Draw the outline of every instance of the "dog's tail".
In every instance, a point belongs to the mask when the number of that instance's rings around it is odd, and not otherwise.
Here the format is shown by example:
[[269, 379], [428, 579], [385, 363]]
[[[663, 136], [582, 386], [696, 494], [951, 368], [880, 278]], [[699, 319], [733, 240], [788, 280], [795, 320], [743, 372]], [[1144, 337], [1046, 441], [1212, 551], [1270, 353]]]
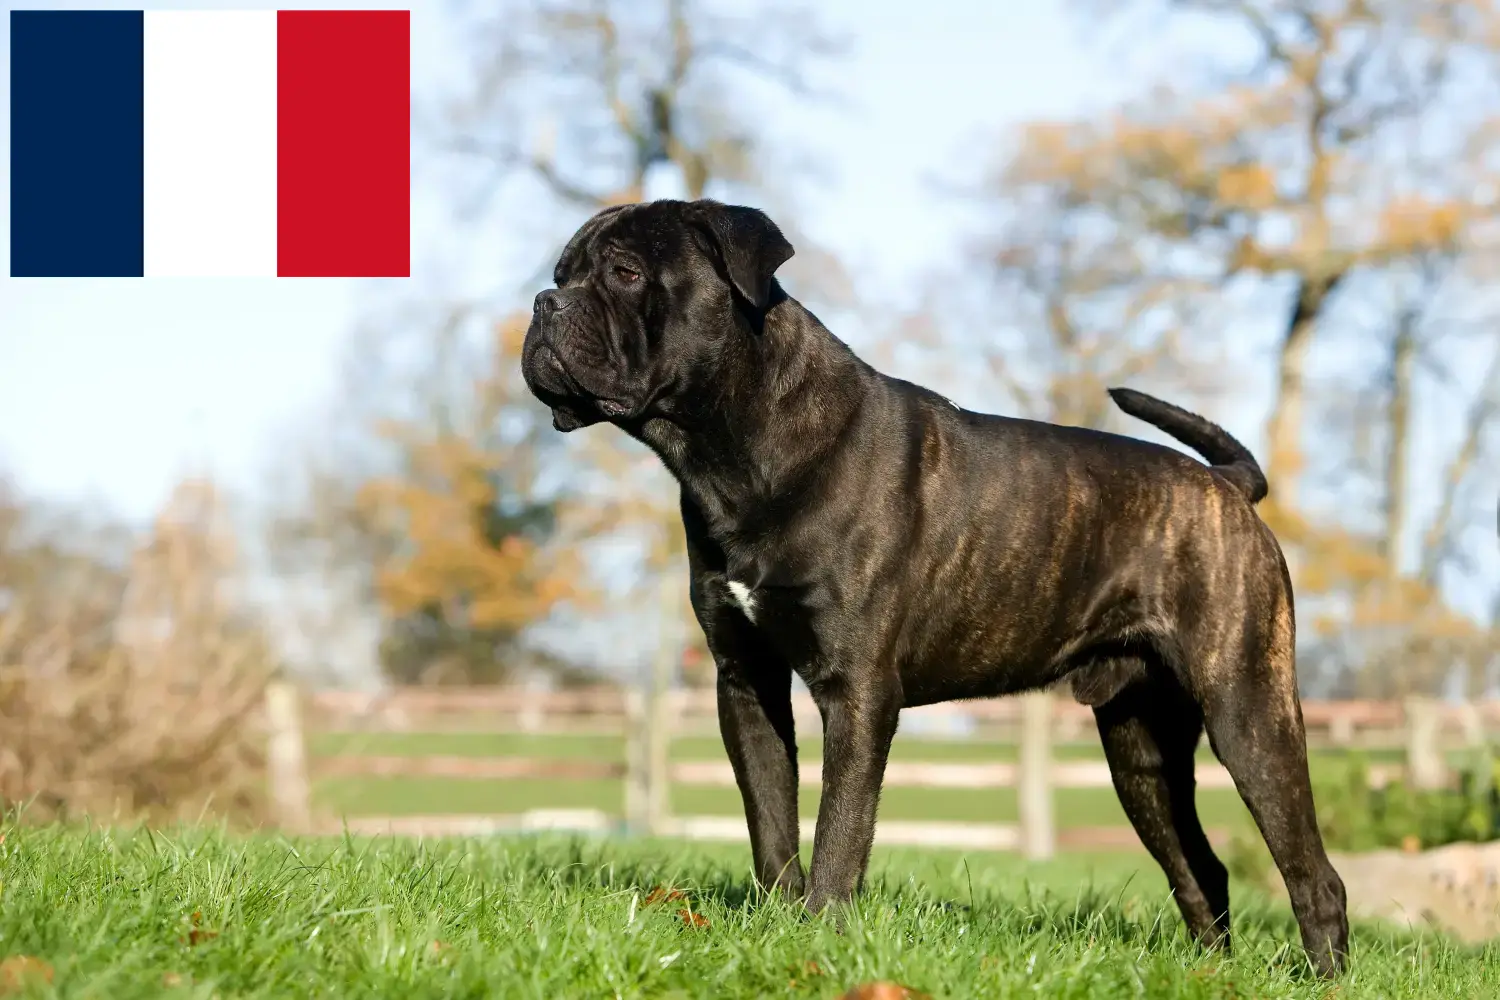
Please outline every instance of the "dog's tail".
[[1135, 390], [1118, 387], [1107, 390], [1113, 400], [1123, 412], [1154, 425], [1201, 454], [1253, 504], [1265, 498], [1268, 492], [1268, 482], [1259, 465], [1249, 450], [1221, 427], [1205, 418], [1167, 402]]

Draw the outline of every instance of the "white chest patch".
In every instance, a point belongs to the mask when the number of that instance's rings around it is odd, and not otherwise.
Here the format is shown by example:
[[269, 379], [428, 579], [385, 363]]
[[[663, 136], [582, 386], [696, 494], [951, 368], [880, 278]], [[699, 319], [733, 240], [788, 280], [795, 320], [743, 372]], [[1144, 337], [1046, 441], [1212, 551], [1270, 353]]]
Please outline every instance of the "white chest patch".
[[728, 580], [726, 582], [731, 595], [752, 625], [755, 621], [755, 602], [751, 590], [744, 584], [738, 581]]

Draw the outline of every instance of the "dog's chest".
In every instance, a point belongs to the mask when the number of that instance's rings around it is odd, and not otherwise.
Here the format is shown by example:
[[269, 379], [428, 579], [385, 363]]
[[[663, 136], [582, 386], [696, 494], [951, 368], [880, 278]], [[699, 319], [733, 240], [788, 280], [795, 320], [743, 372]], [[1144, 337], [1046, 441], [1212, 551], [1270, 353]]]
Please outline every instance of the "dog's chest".
[[753, 626], [777, 636], [803, 632], [808, 624], [809, 610], [804, 604], [801, 588], [763, 585], [756, 586], [731, 576], [725, 576], [722, 582], [722, 598], [732, 614], [740, 615]]
[[755, 594], [747, 584], [731, 579], [726, 581], [726, 586], [730, 599], [753, 625], [756, 621], [756, 605]]
[[776, 539], [760, 539], [757, 546], [718, 543], [725, 559], [706, 583], [718, 609], [715, 618], [727, 628], [718, 641], [727, 642], [746, 625], [795, 665], [814, 658], [821, 645], [818, 634], [827, 605], [825, 584], [820, 575], [798, 559], [787, 558]]
[[[722, 579], [721, 589], [723, 614], [740, 619], [761, 636], [807, 680], [810, 666], [819, 661], [823, 645], [819, 638], [818, 614], [807, 604], [807, 593], [801, 587], [768, 585], [754, 586], [730, 576]], [[723, 635], [727, 642], [739, 630], [731, 628]]]

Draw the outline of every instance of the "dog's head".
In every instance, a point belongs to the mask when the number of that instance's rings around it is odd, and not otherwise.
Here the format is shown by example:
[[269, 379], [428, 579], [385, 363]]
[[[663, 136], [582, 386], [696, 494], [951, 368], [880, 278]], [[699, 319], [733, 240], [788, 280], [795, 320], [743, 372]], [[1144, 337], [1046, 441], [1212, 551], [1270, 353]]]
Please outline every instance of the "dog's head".
[[754, 336], [773, 296], [775, 272], [794, 252], [773, 221], [759, 210], [702, 200], [693, 202], [663, 201], [613, 207], [599, 212], [574, 234], [555, 265], [554, 288], [538, 293], [523, 349], [522, 370], [529, 389], [552, 410], [554, 427], [565, 432], [605, 420], [633, 425], [655, 416], [678, 416], [686, 396], [711, 383], [728, 357], [740, 357], [730, 339]]

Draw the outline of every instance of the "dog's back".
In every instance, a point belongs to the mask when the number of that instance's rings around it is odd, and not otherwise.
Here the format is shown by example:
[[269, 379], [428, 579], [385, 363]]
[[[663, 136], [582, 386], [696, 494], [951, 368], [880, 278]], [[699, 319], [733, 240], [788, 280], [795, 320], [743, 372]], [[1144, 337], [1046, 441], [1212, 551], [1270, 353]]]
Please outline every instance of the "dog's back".
[[[900, 417], [880, 417], [880, 423], [899, 426], [904, 445], [860, 449], [864, 509], [893, 512], [883, 522], [904, 524], [904, 534], [885, 537], [886, 553], [849, 565], [878, 604], [884, 591], [905, 596], [900, 654], [909, 703], [1008, 693], [1058, 678], [1103, 645], [1159, 639], [1175, 648], [1183, 631], [1203, 618], [1204, 602], [1216, 602], [1221, 614], [1236, 615], [1233, 605], [1285, 580], [1280, 551], [1251, 506], [1265, 480], [1247, 453], [1211, 440], [1210, 457], [1231, 460], [1211, 467], [1171, 447], [1107, 432], [960, 410], [932, 391], [892, 379], [890, 406]], [[1277, 605], [1290, 595], [1266, 594], [1259, 598]], [[1179, 425], [1197, 417], [1172, 408]]]

